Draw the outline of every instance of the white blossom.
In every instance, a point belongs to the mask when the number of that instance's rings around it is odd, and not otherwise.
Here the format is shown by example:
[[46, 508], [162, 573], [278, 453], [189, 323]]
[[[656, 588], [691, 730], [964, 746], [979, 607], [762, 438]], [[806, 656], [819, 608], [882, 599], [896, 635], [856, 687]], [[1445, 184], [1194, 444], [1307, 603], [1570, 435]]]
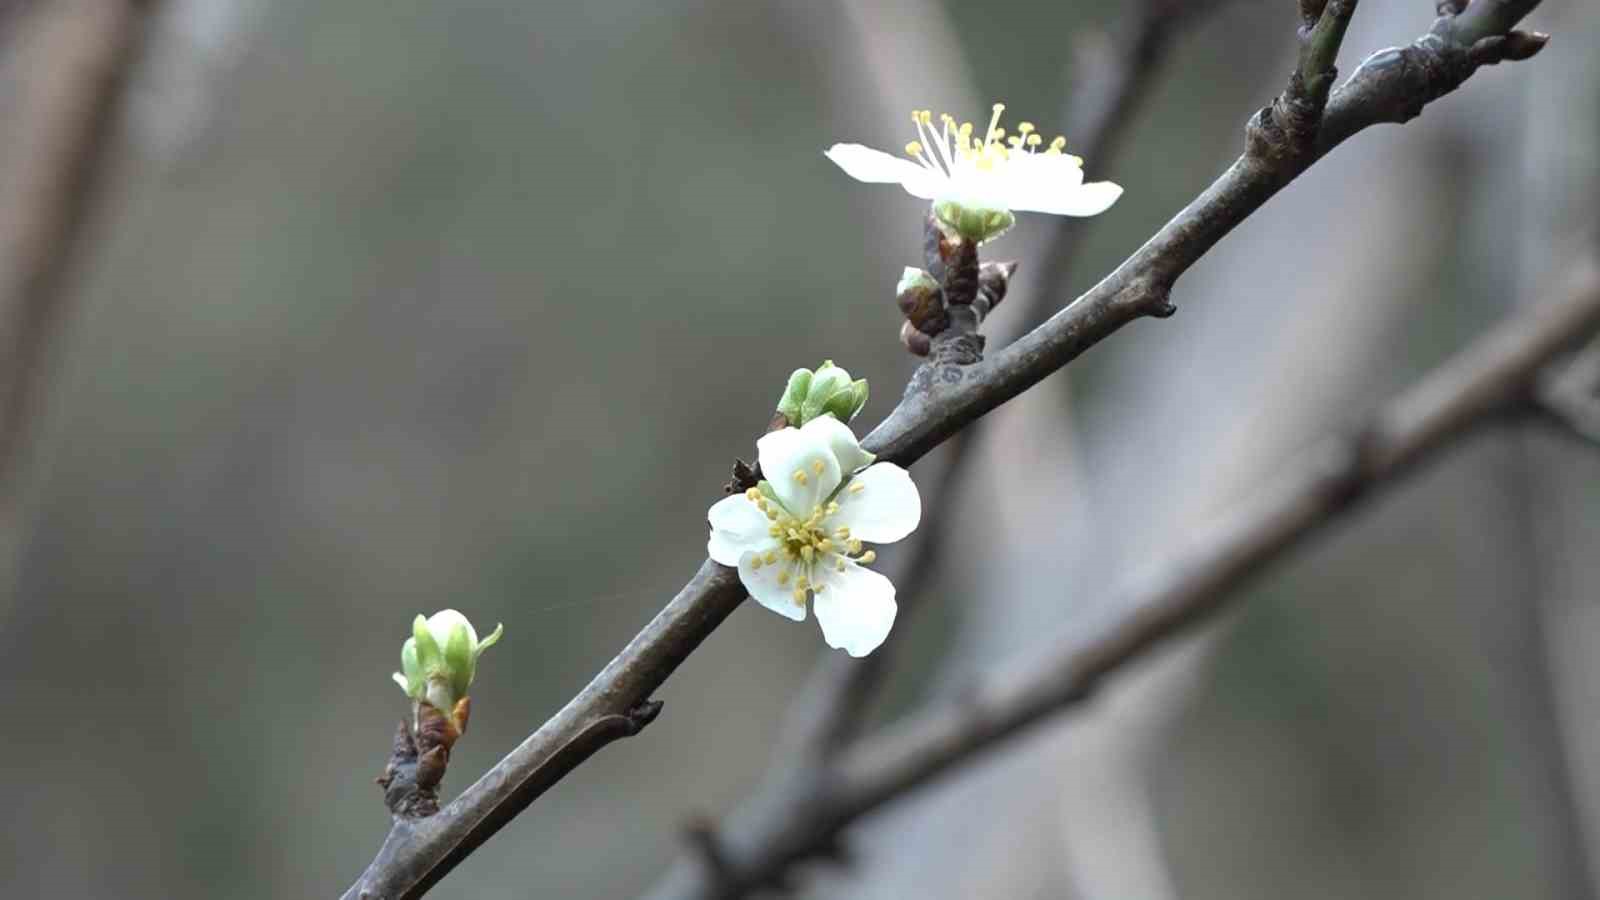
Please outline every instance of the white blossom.
[[766, 481], [742, 494], [727, 497], [710, 507], [708, 553], [717, 563], [737, 567], [744, 587], [759, 604], [791, 620], [804, 621], [809, 597], [828, 644], [858, 658], [869, 653], [885, 640], [896, 616], [895, 588], [888, 578], [866, 567], [877, 557], [864, 543], [892, 543], [910, 534], [920, 522], [921, 504], [918, 492], [905, 469], [890, 463], [874, 463], [847, 426], [827, 414], [796, 428], [786, 428], [766, 434], [758, 442], [758, 458]]
[[972, 122], [958, 124], [949, 114], [940, 115], [941, 125], [935, 128], [930, 110], [917, 110], [911, 114], [919, 137], [906, 145], [904, 158], [858, 144], [837, 143], [824, 153], [850, 176], [862, 182], [899, 184], [913, 196], [933, 201], [939, 219], [978, 244], [997, 236], [1013, 223], [1015, 210], [1070, 216], [1092, 216], [1107, 210], [1122, 194], [1122, 188], [1110, 182], [1083, 183], [1082, 159], [1064, 152], [1065, 138], [1057, 137], [1047, 145], [1032, 123], [1022, 122], [1013, 136], [999, 125], [1003, 104], [996, 104], [982, 140], [974, 136]]

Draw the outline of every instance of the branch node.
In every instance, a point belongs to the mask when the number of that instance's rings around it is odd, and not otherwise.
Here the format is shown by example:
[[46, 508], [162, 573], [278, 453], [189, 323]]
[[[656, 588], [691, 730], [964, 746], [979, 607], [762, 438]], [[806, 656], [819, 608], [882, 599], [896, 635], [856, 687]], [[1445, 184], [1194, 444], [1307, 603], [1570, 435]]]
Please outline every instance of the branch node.
[[664, 706], [664, 701], [653, 699], [647, 699], [630, 708], [626, 715], [629, 727], [627, 736], [636, 735], [657, 718]]

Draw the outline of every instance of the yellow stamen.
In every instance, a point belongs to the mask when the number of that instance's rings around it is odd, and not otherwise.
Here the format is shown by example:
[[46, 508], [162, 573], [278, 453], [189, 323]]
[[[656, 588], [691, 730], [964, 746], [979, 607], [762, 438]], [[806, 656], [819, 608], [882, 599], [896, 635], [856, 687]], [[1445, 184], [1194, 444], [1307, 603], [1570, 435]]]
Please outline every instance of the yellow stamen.
[[859, 494], [864, 491], [865, 485], [860, 482], [855, 482], [848, 489], [851, 494]]
[[763, 500], [763, 496], [757, 487], [752, 487], [746, 490], [745, 496], [748, 500], [759, 503]]
[[907, 155], [913, 158], [919, 158], [923, 151], [923, 145], [918, 141], [911, 141], [905, 147], [905, 151]]
[[762, 561], [767, 564], [775, 564], [777, 557], [777, 552], [774, 550], [767, 550]]
[[1018, 129], [1022, 134], [1026, 135], [1035, 131], [1035, 127], [1033, 123], [1024, 121], [1019, 124]]
[[793, 474], [793, 480], [802, 486], [806, 485], [808, 481], [808, 477], [805, 471], [798, 468]]
[[824, 461], [818, 459], [813, 462], [812, 469], [820, 477], [824, 472], [826, 467]]
[[785, 569], [780, 571], [776, 582], [781, 586], [788, 586], [791, 576], [789, 569]]
[[870, 564], [876, 560], [876, 551], [868, 550], [859, 556], [858, 561], [861, 564]]
[[846, 562], [842, 557], [836, 562], [835, 567], [836, 571], [842, 573], [846, 570]]
[[796, 588], [793, 592], [792, 596], [794, 601], [797, 606], [804, 606], [806, 598], [806, 592], [804, 589]]

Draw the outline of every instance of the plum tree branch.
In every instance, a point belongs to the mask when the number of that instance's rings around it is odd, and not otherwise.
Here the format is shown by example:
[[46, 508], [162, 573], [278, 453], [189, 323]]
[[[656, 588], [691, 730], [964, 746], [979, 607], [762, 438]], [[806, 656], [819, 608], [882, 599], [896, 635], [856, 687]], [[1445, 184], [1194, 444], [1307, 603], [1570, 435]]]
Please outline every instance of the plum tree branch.
[[1126, 613], [1097, 634], [1068, 634], [1033, 653], [1029, 659], [957, 692], [955, 698], [841, 754], [825, 772], [811, 773], [790, 816], [750, 818], [764, 829], [730, 827], [718, 847], [719, 870], [711, 875], [680, 877], [651, 894], [652, 900], [737, 897], [758, 888], [780, 885], [792, 864], [837, 848], [839, 833], [853, 821], [1052, 716], [1089, 698], [1107, 676], [1220, 611], [1235, 589], [1373, 494], [1480, 425], [1519, 409], [1552, 359], [1600, 329], [1600, 265], [1590, 258], [1577, 266], [1562, 298], [1501, 324], [1344, 437], [1333, 439], [1301, 457], [1300, 466], [1248, 504], [1165, 557], [1156, 567], [1127, 584], [1110, 606]]
[[[1068, 132], [1073, 138], [1072, 150], [1100, 167], [1112, 166], [1137, 112], [1181, 25], [1190, 23], [1224, 4], [1222, 0], [1148, 0], [1132, 7], [1117, 36], [1098, 35], [1080, 41], [1072, 66], [1075, 73]], [[827, 766], [837, 751], [859, 735], [869, 706], [895, 655], [893, 640], [861, 660], [825, 651], [793, 698], [764, 780], [738, 817], [741, 828], [771, 829], [772, 825], [748, 821], [756, 809], [765, 817], [785, 819], [795, 814], [794, 803], [805, 803], [810, 794], [794, 787], [807, 781], [809, 771]], [[897, 589], [899, 623], [916, 612], [949, 537], [951, 508], [974, 459], [972, 449], [981, 429], [968, 429], [952, 437], [946, 447], [944, 465], [933, 484], [923, 484], [925, 526], [892, 555], [890, 576]], [[1045, 261], [1044, 285], [1060, 283], [1087, 231], [1088, 220], [1064, 218], [1059, 223]], [[720, 839], [712, 825], [700, 819], [685, 832], [695, 859], [679, 859], [674, 868], [707, 864], [714, 874], [718, 867], [714, 852]], [[1011, 302], [1023, 305], [1020, 322], [1028, 329], [1046, 318], [1052, 296], [1047, 289]]]
[[[1385, 121], [1402, 121], [1461, 84], [1477, 67], [1511, 57], [1477, 43], [1468, 48], [1451, 37], [1452, 15], [1445, 15], [1423, 39], [1402, 50], [1384, 51], [1391, 61], [1374, 68], [1371, 59], [1331, 96], [1312, 130], [1303, 117], [1286, 121], [1273, 105], [1251, 119], [1245, 154], [1104, 280], [1065, 309], [993, 357], [964, 364], [939, 351], [939, 337], [929, 362], [917, 370], [895, 410], [861, 442], [880, 458], [907, 466], [984, 414], [1031, 387], [1125, 325], [1139, 318], [1171, 316], [1170, 292], [1178, 277], [1224, 236], [1326, 152], [1361, 129]], [[735, 571], [707, 560], [662, 611], [568, 704], [435, 816], [395, 822], [376, 858], [344, 896], [348, 898], [415, 898], [422, 894], [547, 789], [603, 745], [644, 727], [650, 696], [746, 597]]]

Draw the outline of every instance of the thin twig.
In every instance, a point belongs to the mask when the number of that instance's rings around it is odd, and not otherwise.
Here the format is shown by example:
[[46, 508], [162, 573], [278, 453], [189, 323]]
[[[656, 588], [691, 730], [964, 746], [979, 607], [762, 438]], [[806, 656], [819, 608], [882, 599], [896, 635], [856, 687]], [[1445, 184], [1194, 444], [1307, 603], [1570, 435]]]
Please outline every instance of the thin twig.
[[[861, 442], [881, 459], [907, 466], [989, 411], [1031, 387], [1131, 321], [1173, 314], [1170, 293], [1177, 279], [1219, 240], [1331, 148], [1368, 125], [1411, 118], [1425, 105], [1454, 89], [1478, 67], [1501, 57], [1451, 40], [1448, 19], [1425, 39], [1402, 50], [1384, 51], [1382, 65], [1366, 64], [1329, 99], [1318, 130], [1306, 131], [1303, 120], [1281, 122], [1272, 108], [1256, 115], [1247, 131], [1247, 152], [1132, 256], [1086, 294], [1038, 328], [989, 359], [958, 363], [940, 352], [938, 337], [929, 363], [919, 368], [894, 412]], [[601, 747], [644, 726], [637, 712], [650, 696], [746, 596], [735, 571], [707, 560], [687, 585], [573, 700], [436, 816], [394, 824], [376, 860], [344, 895], [348, 898], [413, 898], [421, 895], [551, 785]]]
[[[0, 207], [0, 533], [6, 530], [21, 464], [42, 392], [42, 372], [56, 331], [65, 314], [66, 277], [80, 245], [104, 165], [120, 101], [154, 4], [153, 0], [105, 0], [101, 2], [66, 4], [34, 13], [41, 20], [22, 23], [42, 30], [35, 43], [23, 49], [39, 61], [27, 75], [30, 90], [17, 128], [7, 130], [21, 142]], [[22, 11], [5, 9], [8, 19]]]
[[1498, 419], [1521, 401], [1543, 365], [1600, 328], [1600, 267], [1586, 259], [1559, 301], [1506, 322], [1432, 373], [1352, 433], [1305, 454], [1299, 468], [1253, 502], [1169, 554], [1159, 566], [1127, 585], [1109, 606], [1128, 611], [1112, 625], [1092, 635], [1071, 634], [1041, 649], [1026, 661], [956, 692], [955, 698], [845, 752], [810, 790], [812, 800], [788, 819], [763, 818], [767, 831], [725, 828], [716, 878], [680, 877], [652, 894], [652, 900], [738, 897], [761, 885], [771, 884], [793, 865], [838, 842], [840, 832], [857, 819], [1091, 696], [1106, 677], [1220, 611], [1240, 586], [1357, 505], [1478, 426]]

